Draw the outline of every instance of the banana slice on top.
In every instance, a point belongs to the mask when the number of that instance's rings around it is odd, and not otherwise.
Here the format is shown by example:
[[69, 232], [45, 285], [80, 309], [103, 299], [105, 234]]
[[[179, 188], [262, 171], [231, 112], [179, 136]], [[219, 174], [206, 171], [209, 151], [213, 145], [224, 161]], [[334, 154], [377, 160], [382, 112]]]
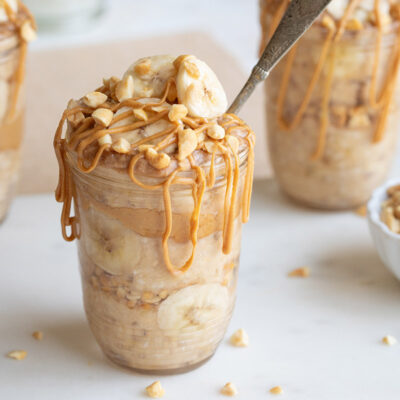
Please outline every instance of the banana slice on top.
[[176, 70], [173, 64], [175, 57], [168, 55], [158, 55], [156, 56], [148, 57], [140, 59], [131, 66], [125, 74], [124, 77], [131, 75], [134, 80], [134, 97], [155, 97], [159, 98], [163, 95], [168, 79], [176, 75]]
[[164, 330], [167, 335], [173, 336], [183, 332], [197, 331], [205, 328], [212, 323], [217, 323], [225, 317], [229, 303], [229, 296], [227, 287], [218, 284], [196, 284], [182, 289], [171, 295], [164, 301], [160, 305], [158, 313], [158, 323], [160, 328]]
[[204, 62], [198, 59], [194, 56], [187, 56], [181, 61], [176, 80], [178, 98], [180, 103], [187, 107], [190, 116], [195, 117], [213, 118], [221, 115], [226, 111], [228, 104], [225, 92], [220, 82], [215, 74], [209, 66]]

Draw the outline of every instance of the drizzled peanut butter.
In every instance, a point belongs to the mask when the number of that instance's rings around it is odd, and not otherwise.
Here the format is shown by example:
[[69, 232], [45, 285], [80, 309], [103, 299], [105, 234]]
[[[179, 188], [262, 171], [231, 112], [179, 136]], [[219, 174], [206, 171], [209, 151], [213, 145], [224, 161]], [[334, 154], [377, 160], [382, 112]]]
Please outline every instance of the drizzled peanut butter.
[[[6, 117], [5, 116], [6, 121], [11, 121], [15, 116], [17, 109], [18, 101], [20, 94], [21, 88], [24, 82], [26, 61], [28, 42], [33, 39], [33, 33], [37, 28], [35, 20], [31, 13], [23, 3], [18, 0], [18, 12], [15, 12], [10, 6], [6, 0], [0, 0], [0, 6], [3, 7], [7, 16], [8, 20], [4, 25], [8, 28], [10, 32], [17, 32], [19, 39], [19, 58], [17, 67], [13, 79], [15, 83], [14, 89]], [[28, 28], [31, 35], [28, 36], [27, 32]]]
[[[54, 137], [54, 146], [59, 164], [59, 182], [56, 192], [56, 200], [63, 203], [63, 207], [61, 220], [63, 237], [67, 242], [79, 237], [78, 227], [79, 215], [71, 215], [72, 203], [76, 211], [76, 197], [69, 154], [76, 154], [76, 166], [81, 173], [90, 174], [112, 153], [117, 157], [129, 158], [125, 171], [133, 183], [145, 190], [162, 190], [164, 209], [164, 225], [162, 235], [162, 246], [165, 266], [172, 275], [180, 275], [191, 267], [195, 253], [198, 238], [206, 235], [209, 229], [200, 224], [200, 212], [205, 189], [214, 187], [216, 183], [216, 166], [223, 162], [226, 185], [222, 220], [223, 248], [224, 255], [231, 252], [235, 219], [241, 210], [243, 223], [248, 220], [254, 167], [254, 148], [255, 136], [251, 129], [235, 115], [226, 114], [214, 119], [186, 116], [175, 122], [168, 117], [169, 111], [162, 107], [174, 102], [176, 97], [176, 81], [174, 77], [167, 80], [164, 92], [160, 99], [149, 102], [140, 101], [146, 97], [127, 98], [120, 101], [116, 98], [115, 91], [109, 81], [95, 91], [104, 95], [107, 100], [98, 106], [92, 107], [80, 103], [64, 112]], [[167, 155], [167, 150], [178, 143], [180, 135], [189, 127], [198, 139], [195, 149], [183, 159], [179, 158], [179, 151], [169, 155], [171, 161], [170, 166], [159, 171], [158, 182], [153, 184], [145, 183], [138, 169], [140, 164], [149, 161], [149, 146], [153, 155]], [[168, 127], [130, 144], [126, 154], [117, 154], [107, 135], [111, 137], [144, 128], [163, 120], [168, 122]], [[170, 190], [172, 185], [191, 188], [194, 206], [188, 225], [183, 223], [182, 216], [178, 218], [172, 211]], [[170, 259], [168, 242], [171, 237], [179, 241], [188, 236], [192, 245], [190, 257], [180, 265], [174, 265]], [[92, 116], [94, 110], [99, 108], [111, 110], [115, 115], [107, 128], [97, 124]], [[249, 152], [243, 192], [239, 203], [237, 202], [239, 179], [240, 154]], [[206, 132], [216, 122], [225, 130], [225, 138], [218, 140], [207, 137]], [[211, 158], [209, 165], [202, 165], [195, 156], [196, 152], [209, 153]], [[186, 226], [184, 232], [172, 225], [174, 221]], [[115, 124], [132, 119], [132, 115], [138, 116], [135, 121], [124, 125]], [[217, 229], [220, 224], [219, 219], [210, 224], [211, 229]], [[233, 147], [231, 137], [240, 143], [240, 150]], [[131, 211], [125, 210], [128, 218], [136, 218]], [[158, 236], [158, 227], [151, 230], [151, 235]], [[63, 134], [65, 121], [69, 121], [66, 135]], [[116, 113], [125, 107], [130, 107], [129, 111]], [[159, 215], [152, 215], [151, 218], [158, 219]], [[79, 119], [79, 124], [70, 123]], [[120, 146], [127, 145], [125, 140]], [[96, 151], [90, 151], [95, 145]]]
[[[329, 104], [332, 88], [333, 79], [338, 55], [336, 45], [342, 38], [346, 30], [352, 28], [353, 16], [356, 9], [360, 4], [362, 0], [350, 0], [341, 20], [335, 21], [327, 14], [322, 17], [320, 23], [327, 31], [319, 58], [300, 105], [291, 121], [287, 121], [284, 117], [285, 102], [298, 46], [294, 46], [288, 55], [277, 102], [277, 118], [279, 126], [283, 131], [292, 132], [301, 122], [310, 103], [311, 97], [317, 84], [321, 77], [324, 66], [327, 65], [327, 72], [324, 79], [320, 117], [320, 124], [318, 138], [315, 150], [311, 155], [311, 159], [318, 160], [323, 156], [325, 148], [327, 130], [329, 122]], [[387, 70], [386, 77], [381, 92], [377, 94], [377, 78], [380, 65], [380, 57], [384, 27], [380, 10], [380, 0], [375, 0], [373, 13], [375, 26], [377, 31], [372, 75], [369, 93], [369, 106], [377, 111], [377, 122], [373, 142], [376, 143], [381, 141], [384, 135], [388, 116], [392, 102], [398, 76], [398, 71], [400, 64], [400, 31], [398, 22], [393, 24], [396, 34], [396, 42], [392, 64], [383, 67]], [[290, 0], [284, 0], [277, 5], [274, 1], [266, 0], [261, 2], [261, 12], [260, 17], [262, 32], [261, 50], [263, 50], [276, 28], [288, 5]], [[393, 19], [398, 21], [398, 15], [393, 11]], [[271, 21], [266, 17], [272, 16]]]

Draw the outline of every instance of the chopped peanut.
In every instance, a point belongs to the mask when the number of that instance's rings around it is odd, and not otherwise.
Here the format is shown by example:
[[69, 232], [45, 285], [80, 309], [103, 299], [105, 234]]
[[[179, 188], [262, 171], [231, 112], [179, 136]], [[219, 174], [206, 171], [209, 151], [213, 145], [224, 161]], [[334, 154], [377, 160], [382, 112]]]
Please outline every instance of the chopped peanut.
[[188, 111], [185, 105], [181, 104], [173, 104], [168, 114], [169, 121], [176, 122], [180, 120], [185, 117], [188, 113]]
[[220, 393], [226, 396], [234, 396], [238, 394], [238, 391], [236, 387], [233, 383], [229, 382], [223, 386]]
[[132, 76], [128, 75], [121, 81], [117, 84], [115, 90], [115, 94], [119, 102], [123, 102], [125, 100], [132, 98], [134, 94], [134, 81]]
[[112, 149], [115, 151], [122, 154], [125, 154], [129, 152], [131, 147], [129, 142], [126, 139], [122, 138], [121, 138], [114, 143], [113, 142]]
[[39, 341], [41, 341], [43, 338], [43, 332], [39, 331], [36, 331], [32, 333], [32, 337]]
[[166, 168], [170, 165], [171, 162], [171, 158], [165, 153], [158, 153], [155, 149], [151, 148], [148, 148], [145, 153], [145, 157], [149, 163], [150, 165], [159, 170]]
[[305, 267], [298, 268], [292, 271], [287, 275], [290, 277], [298, 277], [305, 278], [309, 276], [310, 275], [310, 271], [309, 267]]
[[217, 140], [223, 139], [225, 136], [225, 130], [223, 127], [216, 123], [213, 123], [207, 130], [207, 135], [211, 138]]
[[112, 145], [112, 138], [110, 134], [106, 134], [97, 140], [100, 146], [107, 145]]
[[137, 119], [142, 121], [146, 121], [148, 120], [148, 116], [145, 110], [138, 108], [140, 109], [134, 109], [133, 111], [134, 115]]
[[389, 346], [393, 346], [393, 345], [397, 344], [397, 339], [394, 337], [390, 335], [386, 335], [388, 336], [383, 337], [382, 341], [385, 345]]
[[282, 390], [281, 386], [276, 386], [270, 389], [270, 393], [276, 395], [284, 393], [283, 392], [283, 388]]
[[231, 344], [237, 347], [248, 347], [249, 343], [249, 339], [248, 335], [243, 329], [239, 329], [231, 336], [230, 340]]
[[7, 354], [7, 358], [8, 357], [12, 359], [18, 360], [22, 360], [26, 358], [27, 354], [27, 352], [23, 350], [15, 350], [17, 351], [12, 351]]
[[356, 18], [350, 18], [346, 23], [346, 29], [349, 30], [354, 31], [358, 31], [363, 29], [363, 25], [361, 21]]
[[23, 23], [20, 29], [20, 33], [23, 40], [28, 43], [33, 41], [37, 39], [37, 34], [36, 30], [32, 27], [32, 25], [30, 21], [27, 21]]
[[114, 115], [114, 114], [110, 109], [102, 108], [97, 108], [92, 114], [92, 116], [96, 123], [104, 127], [108, 127], [111, 123], [113, 119]]
[[[85, 119], [85, 117], [83, 113], [79, 111], [80, 112], [77, 112], [68, 116], [67, 119], [74, 129], [75, 128]], [[68, 104], [68, 110], [71, 110], [80, 106], [80, 104], [74, 100], [70, 100]]]
[[179, 131], [178, 136], [178, 160], [182, 161], [186, 158], [191, 155], [196, 148], [198, 143], [197, 140], [197, 136], [195, 132], [191, 129], [186, 129], [182, 131]]
[[156, 381], [147, 387], [146, 388], [147, 395], [152, 398], [161, 398], [165, 395], [165, 391], [161, 385], [161, 383], [160, 381]]
[[227, 135], [226, 138], [227, 144], [228, 142], [228, 147], [232, 150], [234, 154], [237, 154], [239, 149], [239, 141], [236, 137], [231, 135]]
[[83, 102], [88, 106], [92, 108], [96, 108], [105, 103], [106, 102], [108, 97], [104, 93], [98, 92], [94, 91], [96, 92], [91, 92], [87, 94], [87, 95], [83, 97]]

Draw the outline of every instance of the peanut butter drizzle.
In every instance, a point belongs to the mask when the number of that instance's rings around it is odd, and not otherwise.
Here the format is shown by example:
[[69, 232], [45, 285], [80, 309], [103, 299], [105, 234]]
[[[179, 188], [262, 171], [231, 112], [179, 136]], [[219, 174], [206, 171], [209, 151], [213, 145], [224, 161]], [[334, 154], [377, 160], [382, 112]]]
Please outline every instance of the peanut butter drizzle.
[[[346, 23], [362, 0], [351, 0], [342, 18], [336, 26], [325, 26], [328, 32], [323, 44], [320, 56], [302, 101], [292, 120], [288, 122], [284, 117], [284, 107], [291, 75], [298, 45], [294, 46], [287, 57], [277, 102], [277, 116], [279, 128], [286, 132], [293, 131], [300, 124], [310, 102], [312, 94], [320, 78], [324, 66], [328, 61], [328, 70], [326, 80], [323, 86], [322, 101], [319, 132], [315, 151], [311, 156], [311, 160], [319, 160], [323, 155], [326, 143], [326, 135], [329, 122], [329, 104], [335, 68], [336, 52], [335, 44], [340, 40], [345, 31]], [[377, 99], [376, 91], [377, 79], [383, 32], [383, 28], [379, 8], [380, 0], [374, 0], [374, 12], [376, 20], [377, 32], [376, 46], [369, 95], [369, 102], [371, 107], [380, 110], [377, 124], [372, 143], [377, 143], [383, 139], [386, 124], [397, 80], [400, 63], [400, 29], [397, 27], [397, 39], [392, 66], [390, 66], [381, 93]], [[261, 43], [262, 51], [275, 30], [289, 2], [283, 1], [273, 15], [269, 28], [267, 22], [268, 4], [266, 0], [262, 6], [260, 15], [263, 34]]]
[[[164, 181], [152, 185], [144, 183], [138, 179], [135, 173], [135, 168], [138, 162], [145, 157], [144, 150], [139, 150], [140, 146], [156, 139], [161, 139], [154, 147], [155, 151], [160, 151], [178, 141], [177, 135], [181, 127], [177, 122], [171, 127], [145, 138], [131, 145], [131, 157], [127, 171], [128, 175], [133, 183], [142, 188], [148, 190], [162, 189], [163, 195], [165, 218], [165, 231], [162, 238], [162, 245], [165, 264], [170, 273], [177, 276], [187, 271], [193, 263], [198, 240], [199, 222], [202, 202], [206, 187], [212, 188], [216, 183], [215, 170], [215, 162], [217, 151], [221, 152], [225, 165], [226, 189], [225, 193], [223, 231], [223, 253], [229, 254], [232, 247], [234, 223], [237, 213], [237, 196], [240, 173], [239, 165], [241, 160], [225, 139], [222, 144], [217, 140], [208, 139], [214, 142], [215, 148], [212, 154], [208, 177], [203, 168], [197, 165], [192, 155], [188, 157], [190, 168], [194, 174], [194, 178], [184, 178], [177, 175], [183, 170], [179, 165]], [[66, 159], [67, 149], [76, 151], [77, 157], [77, 168], [84, 173], [90, 173], [97, 167], [104, 152], [109, 150], [109, 145], [99, 146], [95, 155], [91, 161], [90, 165], [85, 164], [85, 157], [84, 153], [88, 146], [107, 134], [123, 133], [149, 125], [162, 119], [167, 119], [168, 111], [153, 111], [154, 115], [146, 121], [139, 121], [128, 125], [112, 128], [115, 123], [132, 116], [132, 112], [128, 111], [115, 117], [108, 128], [94, 127], [94, 122], [91, 116], [93, 109], [79, 106], [69, 110], [64, 111], [56, 132], [54, 140], [54, 146], [59, 166], [59, 182], [55, 193], [57, 202], [63, 202], [63, 207], [61, 219], [62, 233], [65, 240], [71, 241], [80, 236], [77, 227], [79, 215], [71, 216], [72, 202], [77, 212], [76, 196], [70, 167]], [[192, 250], [189, 257], [182, 266], [174, 266], [170, 259], [168, 243], [172, 230], [172, 208], [170, 190], [172, 185], [182, 185], [191, 186], [194, 207], [190, 220], [190, 238], [192, 245]], [[240, 118], [232, 114], [225, 114], [221, 123], [224, 127], [227, 135], [237, 129], [248, 133], [243, 139], [248, 143], [248, 163], [241, 200], [242, 216], [242, 222], [248, 222], [254, 165], [254, 147], [255, 137], [253, 132]], [[147, 110], [160, 105], [165, 102], [174, 79], [172, 78], [167, 83], [164, 95], [158, 103], [139, 103], [140, 98], [132, 99], [116, 104], [102, 103], [101, 107], [106, 107], [116, 111], [125, 106], [135, 107]], [[64, 124], [68, 118], [80, 112], [89, 115], [73, 132], [69, 133], [69, 140], [63, 137]], [[198, 134], [204, 131], [210, 126], [210, 122], [203, 118], [196, 118], [186, 117], [181, 120]], [[106, 87], [100, 87], [98, 91], [106, 91]], [[235, 158], [232, 166], [231, 154]]]
[[[22, 25], [29, 20], [34, 30], [38, 29], [34, 18], [25, 5], [19, 0], [18, 1], [18, 13], [14, 12], [13, 10], [6, 1], [0, 1], [0, 5], [3, 6], [8, 18], [14, 25], [17, 28], [20, 40], [19, 59], [17, 68], [15, 74], [15, 87], [11, 102], [6, 119], [7, 121], [11, 121], [15, 116], [21, 89], [24, 81], [26, 60], [28, 44], [22, 37], [21, 32]], [[22, 15], [20, 11], [24, 12]]]

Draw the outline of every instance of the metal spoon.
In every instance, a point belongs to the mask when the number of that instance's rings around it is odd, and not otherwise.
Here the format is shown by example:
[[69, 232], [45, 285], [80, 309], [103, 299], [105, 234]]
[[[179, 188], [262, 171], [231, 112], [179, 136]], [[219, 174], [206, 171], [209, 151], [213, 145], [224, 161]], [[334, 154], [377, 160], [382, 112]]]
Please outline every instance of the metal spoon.
[[320, 15], [332, 0], [292, 0], [288, 8], [274, 34], [265, 49], [260, 59], [254, 68], [248, 80], [228, 110], [228, 113], [238, 113], [244, 104], [253, 92], [255, 88], [258, 84], [266, 79], [271, 71], [280, 60], [290, 49]]

